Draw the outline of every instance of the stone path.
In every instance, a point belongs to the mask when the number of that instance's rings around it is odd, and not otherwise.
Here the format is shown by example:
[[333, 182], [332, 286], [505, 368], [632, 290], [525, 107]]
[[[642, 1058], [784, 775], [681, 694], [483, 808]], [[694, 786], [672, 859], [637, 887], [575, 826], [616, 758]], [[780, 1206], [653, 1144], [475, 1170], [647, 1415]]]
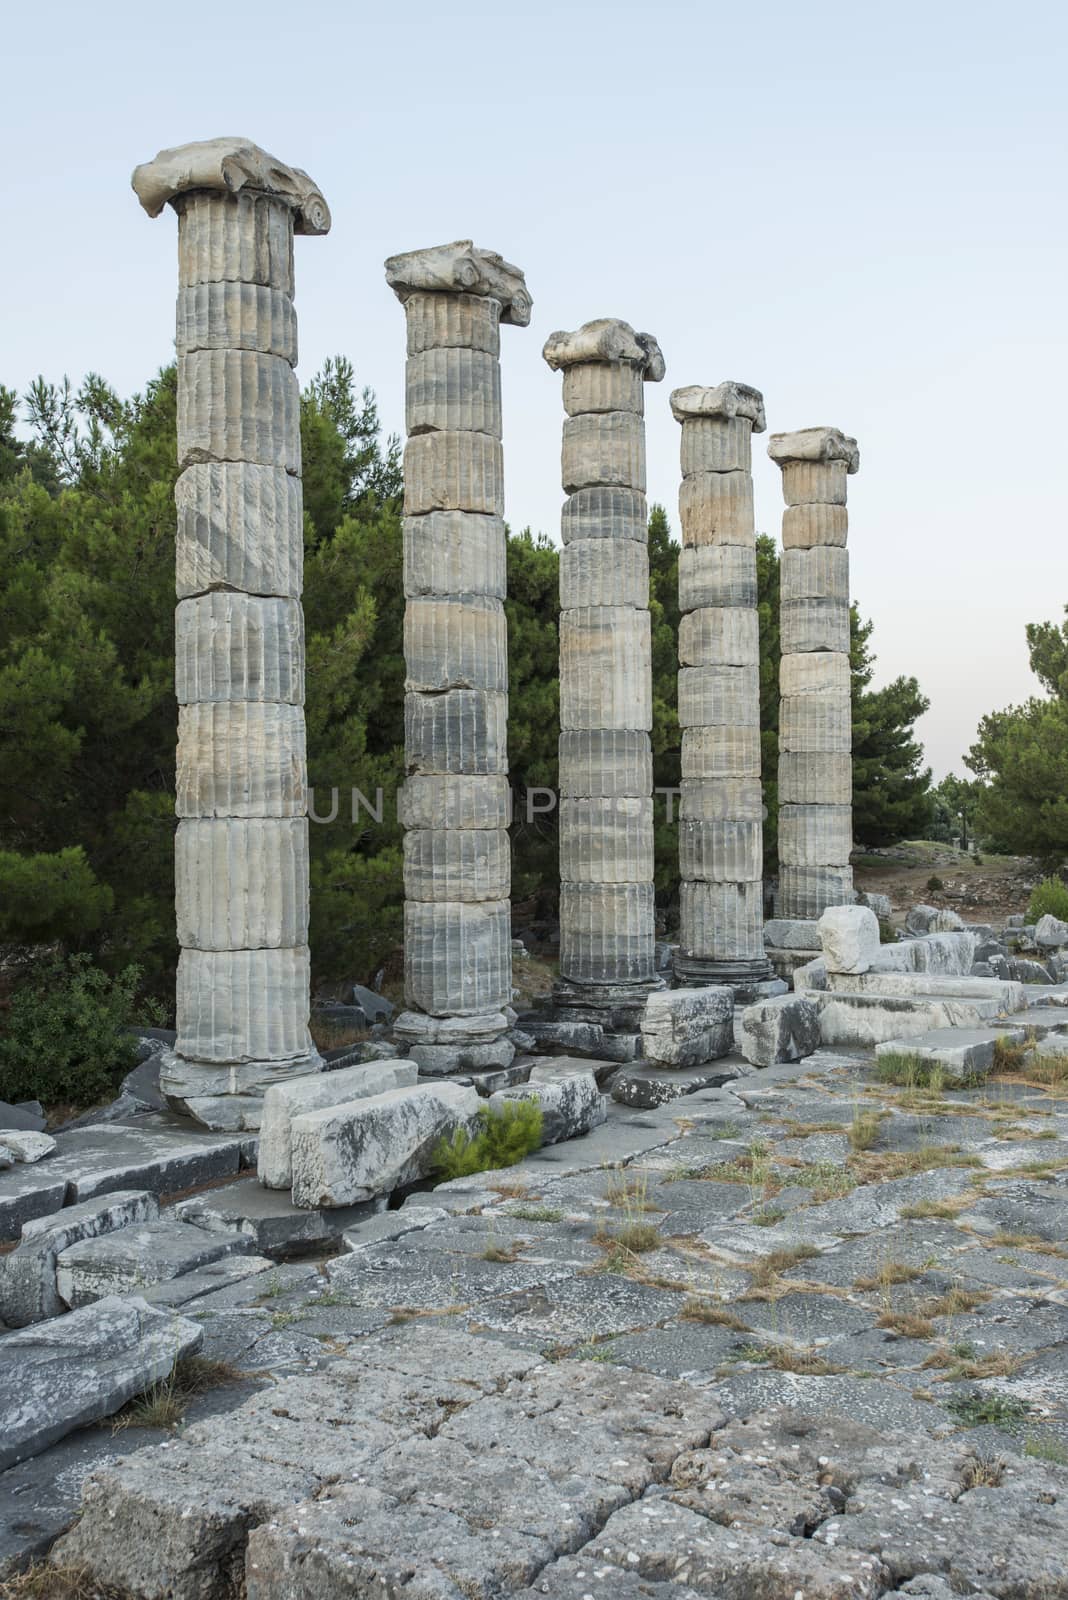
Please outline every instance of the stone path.
[[204, 1330], [202, 1353], [247, 1374], [179, 1434], [117, 1459], [105, 1432], [78, 1435], [0, 1477], [0, 1553], [15, 1546], [14, 1524], [46, 1472], [69, 1491], [47, 1497], [39, 1543], [69, 1523], [80, 1486], [95, 1465], [81, 1522], [57, 1547], [57, 1559], [88, 1563], [100, 1581], [172, 1600], [219, 1595], [246, 1563], [249, 1600], [394, 1592], [427, 1597], [614, 1594], [768, 1600], [969, 1593], [1038, 1600], [1068, 1593], [1068, 1094], [1009, 1077], [946, 1093], [876, 1083], [874, 1061], [827, 1053], [645, 1112], [614, 1105], [608, 1122], [585, 1139], [544, 1149], [518, 1167], [412, 1196], [402, 1209], [353, 1222], [342, 1255], [279, 1266], [182, 1307]]

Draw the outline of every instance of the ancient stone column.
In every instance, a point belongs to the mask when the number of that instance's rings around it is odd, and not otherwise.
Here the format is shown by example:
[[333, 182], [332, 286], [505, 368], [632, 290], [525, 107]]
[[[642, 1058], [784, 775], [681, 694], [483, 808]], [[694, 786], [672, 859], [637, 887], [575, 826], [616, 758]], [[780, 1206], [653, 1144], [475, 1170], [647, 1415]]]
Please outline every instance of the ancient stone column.
[[829, 907], [852, 902], [853, 886], [849, 861], [852, 845], [850, 626], [847, 539], [847, 476], [859, 470], [858, 443], [834, 428], [822, 427], [771, 436], [769, 454], [782, 468], [784, 499], [781, 610], [779, 821], [780, 889], [776, 915], [783, 919], [816, 920]]
[[568, 496], [563, 509], [560, 573], [560, 970], [553, 996], [558, 1007], [576, 1007], [587, 1021], [602, 1017], [609, 1028], [636, 1029], [647, 994], [656, 986], [651, 745], [652, 695], [643, 385], [663, 379], [665, 362], [654, 338], [612, 318], [551, 335], [542, 353], [552, 369], [564, 372], [563, 487]]
[[682, 425], [680, 511], [682, 546], [679, 562], [679, 718], [682, 731], [682, 766], [679, 826], [681, 929], [674, 973], [682, 984], [732, 984], [739, 999], [752, 999], [772, 975], [763, 947], [762, 830], [759, 651], [755, 525], [751, 471], [751, 434], [765, 430], [763, 399], [757, 389], [729, 381], [714, 387], [688, 387], [672, 392], [672, 414]]
[[507, 1035], [511, 990], [510, 855], [508, 835], [506, 560], [498, 326], [529, 324], [531, 304], [522, 273], [495, 254], [461, 241], [389, 258], [386, 279], [406, 309], [407, 333], [404, 544], [407, 776], [401, 799], [404, 841], [406, 1010], [395, 1026], [424, 1072], [508, 1065], [515, 1051]]
[[293, 233], [324, 234], [331, 224], [327, 204], [308, 176], [240, 139], [218, 139], [167, 150], [133, 172], [133, 188], [151, 217], [169, 202], [179, 218], [179, 289], [177, 306], [178, 414], [176, 676], [179, 722], [177, 762], [176, 913], [179, 944], [176, 1046], [161, 1059], [161, 1086], [171, 1102], [213, 1127], [258, 1126], [262, 1093], [273, 1082], [322, 1069], [309, 1033], [308, 858], [305, 753], [301, 462], [293, 272]]

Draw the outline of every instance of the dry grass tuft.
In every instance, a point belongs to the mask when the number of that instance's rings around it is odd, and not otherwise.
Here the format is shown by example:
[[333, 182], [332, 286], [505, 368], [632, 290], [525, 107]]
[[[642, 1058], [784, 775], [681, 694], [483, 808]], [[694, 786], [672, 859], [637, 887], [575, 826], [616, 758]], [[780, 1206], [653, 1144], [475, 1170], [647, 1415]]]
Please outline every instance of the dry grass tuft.
[[926, 1300], [917, 1308], [922, 1316], [930, 1318], [958, 1315], [971, 1310], [989, 1300], [991, 1296], [989, 1292], [954, 1287], [942, 1295]]
[[814, 1245], [801, 1243], [796, 1245], [777, 1250], [761, 1257], [749, 1268], [754, 1286], [764, 1288], [769, 1287], [779, 1276], [782, 1272], [802, 1262], [819, 1256], [819, 1251]]
[[0, 1595], [5, 1600], [125, 1600], [120, 1590], [100, 1583], [87, 1567], [76, 1565], [53, 1565], [42, 1561], [0, 1583]]
[[111, 1420], [112, 1433], [135, 1427], [171, 1428], [181, 1421], [191, 1399], [214, 1388], [245, 1379], [248, 1375], [228, 1363], [191, 1355], [179, 1359], [168, 1376], [128, 1402]]
[[684, 1303], [679, 1313], [680, 1319], [685, 1321], [720, 1326], [740, 1332], [750, 1331], [747, 1325], [737, 1315], [720, 1304], [700, 1296], [690, 1296]]
[[885, 1290], [892, 1286], [910, 1282], [924, 1275], [924, 1268], [911, 1266], [893, 1259], [882, 1262], [876, 1274], [856, 1279], [853, 1287], [862, 1291], [872, 1291]]
[[848, 1131], [849, 1144], [855, 1153], [869, 1150], [876, 1143], [880, 1130], [881, 1116], [873, 1111], [863, 1111], [858, 1107], [855, 1112], [853, 1122]]
[[998, 1487], [1002, 1482], [1005, 1470], [1005, 1463], [999, 1458], [986, 1458], [977, 1456], [966, 1462], [961, 1477], [962, 1487], [966, 1491], [979, 1487]]
[[904, 1311], [887, 1311], [878, 1320], [878, 1326], [886, 1329], [906, 1338], [918, 1340], [933, 1339], [935, 1331], [930, 1321], [923, 1316], [914, 1312]]

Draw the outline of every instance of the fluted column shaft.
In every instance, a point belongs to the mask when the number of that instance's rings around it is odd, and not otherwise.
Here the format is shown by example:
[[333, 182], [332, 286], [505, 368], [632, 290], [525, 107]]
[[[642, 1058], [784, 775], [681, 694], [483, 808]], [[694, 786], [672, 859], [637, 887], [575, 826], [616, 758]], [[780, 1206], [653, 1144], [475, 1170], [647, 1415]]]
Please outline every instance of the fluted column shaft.
[[682, 546], [679, 564], [679, 716], [682, 733], [682, 768], [679, 831], [680, 873], [680, 947], [674, 966], [681, 982], [754, 984], [771, 976], [763, 945], [762, 838], [759, 648], [755, 531], [751, 469], [751, 434], [765, 429], [762, 395], [750, 387], [730, 382], [711, 388], [685, 388], [672, 393], [672, 411], [682, 426], [680, 512]]
[[779, 840], [780, 886], [777, 913], [781, 918], [814, 920], [831, 906], [852, 902], [852, 823], [850, 630], [847, 537], [847, 479], [860, 465], [856, 442], [835, 429], [819, 428], [771, 437], [769, 454], [782, 468], [784, 499], [780, 626], [782, 654], [780, 672]]
[[466, 243], [390, 258], [386, 277], [406, 307], [407, 333], [404, 537], [406, 782], [403, 790], [406, 1012], [399, 1024], [425, 1070], [447, 1071], [475, 1060], [487, 1065], [512, 1059], [504, 1012], [511, 999], [509, 800], [507, 749], [508, 664], [499, 331], [501, 321], [528, 322], [530, 305], [521, 274], [499, 257]]
[[135, 173], [134, 186], [152, 215], [168, 200], [179, 217], [179, 290], [177, 307], [178, 411], [175, 674], [179, 721], [176, 800], [177, 1042], [161, 1064], [161, 1087], [170, 1098], [213, 1126], [256, 1125], [259, 1099], [269, 1083], [322, 1068], [309, 1033], [309, 885], [305, 742], [300, 417], [293, 284], [293, 231], [325, 233], [330, 213], [307, 176], [236, 140], [219, 140], [164, 153]]
[[555, 996], [563, 1003], [618, 988], [629, 995], [656, 982], [651, 748], [652, 696], [643, 384], [663, 377], [663, 360], [654, 340], [617, 321], [587, 323], [574, 334], [554, 334], [544, 347], [547, 362], [564, 373], [563, 486], [568, 496], [563, 509], [560, 573], [560, 977]]

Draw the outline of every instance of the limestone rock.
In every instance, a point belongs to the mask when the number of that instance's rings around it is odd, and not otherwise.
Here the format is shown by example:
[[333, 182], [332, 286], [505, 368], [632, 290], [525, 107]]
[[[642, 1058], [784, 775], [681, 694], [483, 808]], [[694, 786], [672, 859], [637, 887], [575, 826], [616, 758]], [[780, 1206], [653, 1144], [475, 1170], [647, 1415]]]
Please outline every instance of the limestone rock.
[[93, 1236], [85, 1236], [66, 1246], [56, 1257], [56, 1287], [60, 1299], [74, 1310], [112, 1296], [133, 1293], [197, 1270], [231, 1255], [252, 1252], [252, 1241], [240, 1234], [213, 1234], [169, 1217], [140, 1223], [131, 1223], [120, 1229]]
[[371, 1062], [333, 1072], [311, 1075], [273, 1085], [265, 1092], [258, 1150], [257, 1171], [260, 1183], [271, 1190], [292, 1188], [292, 1124], [294, 1117], [339, 1104], [345, 1104], [392, 1089], [413, 1086], [418, 1075], [415, 1063], [401, 1060]]
[[491, 1112], [509, 1102], [528, 1100], [538, 1103], [543, 1115], [543, 1144], [553, 1144], [585, 1134], [607, 1119], [603, 1098], [592, 1070], [546, 1063], [533, 1068], [528, 1083], [500, 1090], [488, 1097]]
[[848, 973], [862, 973], [868, 971], [881, 951], [879, 923], [873, 911], [860, 905], [841, 905], [825, 910], [819, 920], [818, 929], [825, 964], [829, 972]]
[[764, 1067], [777, 1063], [798, 1061], [814, 1053], [819, 1047], [821, 1038], [819, 1006], [800, 994], [776, 996], [747, 1007], [741, 1013], [741, 1049], [746, 1059], [755, 1066]]
[[957, 913], [947, 908], [938, 908], [921, 903], [910, 908], [906, 915], [905, 926], [907, 932], [914, 935], [923, 935], [936, 933], [957, 931], [964, 928], [963, 920]]
[[203, 1340], [202, 1326], [168, 1312], [153, 1311], [142, 1299], [109, 1298], [46, 1324], [0, 1337], [0, 1413], [6, 1421], [0, 1440], [0, 1471], [33, 1456], [77, 1428], [97, 1422], [117, 1411], [126, 1401], [167, 1377], [180, 1357], [194, 1352]]
[[734, 1042], [733, 1028], [734, 998], [732, 990], [724, 986], [710, 986], [705, 988], [668, 991], [651, 994], [646, 1003], [641, 1022], [644, 1056], [655, 1065], [686, 1067], [695, 1066], [730, 1053]]
[[0, 1150], [9, 1156], [13, 1162], [33, 1165], [52, 1153], [56, 1147], [56, 1140], [46, 1133], [19, 1129], [0, 1127]]
[[0, 1258], [0, 1322], [20, 1328], [62, 1314], [68, 1307], [59, 1295], [56, 1280], [56, 1260], [61, 1252], [81, 1239], [92, 1238], [130, 1225], [155, 1220], [160, 1212], [156, 1196], [146, 1191], [129, 1190], [115, 1192], [65, 1208], [50, 1216], [34, 1219], [23, 1224], [21, 1239], [13, 1251]]
[[1044, 949], [1062, 949], [1068, 942], [1068, 924], [1048, 913], [1041, 917], [1035, 926], [1034, 937], [1037, 944]]
[[445, 1083], [393, 1089], [343, 1106], [327, 1107], [292, 1119], [293, 1201], [304, 1208], [347, 1205], [382, 1194], [430, 1173], [437, 1143], [458, 1128], [473, 1127], [480, 1100], [475, 1088]]
[[807, 951], [817, 949], [820, 943], [819, 926], [817, 920], [809, 920], [777, 918], [764, 923], [764, 943], [777, 947]]

